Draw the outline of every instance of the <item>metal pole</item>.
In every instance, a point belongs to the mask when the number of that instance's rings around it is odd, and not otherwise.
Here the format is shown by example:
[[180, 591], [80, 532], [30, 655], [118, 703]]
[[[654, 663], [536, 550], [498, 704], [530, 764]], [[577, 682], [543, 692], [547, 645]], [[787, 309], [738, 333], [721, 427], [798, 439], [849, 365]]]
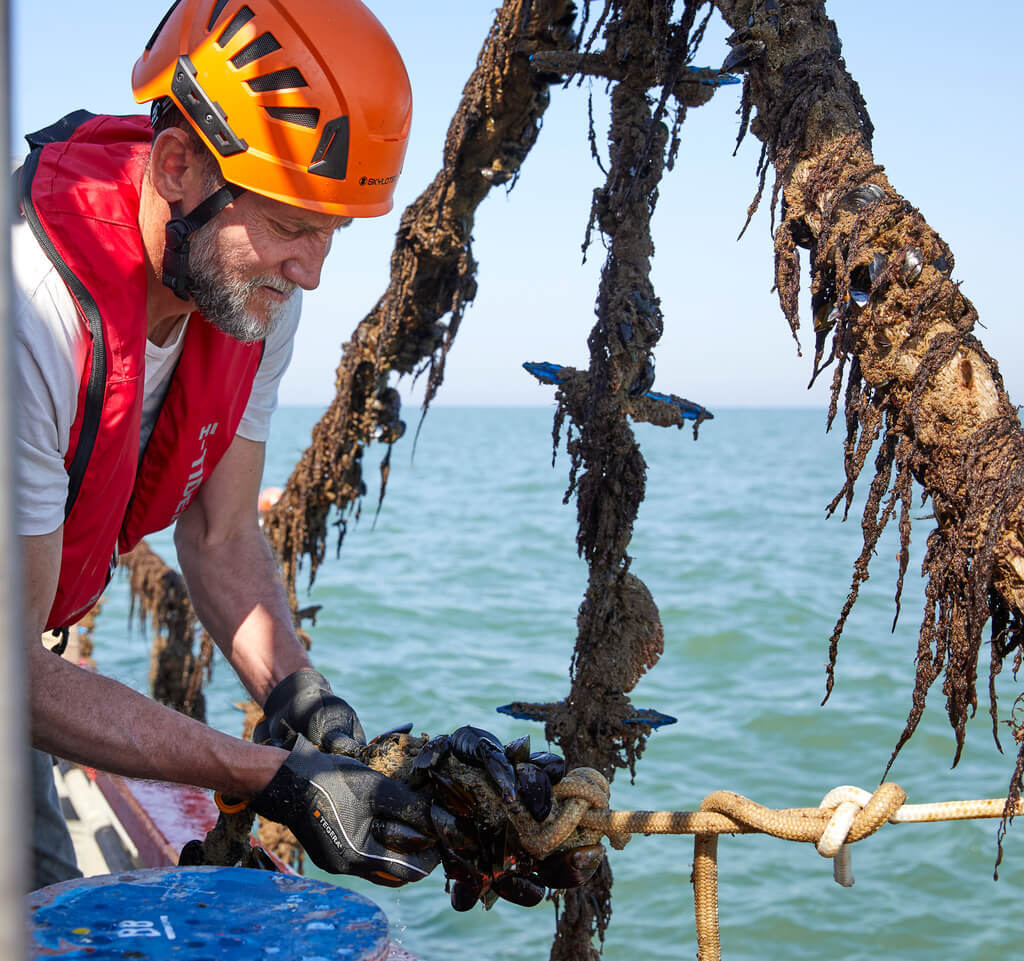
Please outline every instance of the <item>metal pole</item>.
[[[0, 959], [20, 959], [26, 957], [25, 895], [28, 873], [27, 840], [30, 826], [25, 771], [27, 736], [23, 690], [25, 682], [24, 638], [21, 626], [21, 570], [19, 549], [13, 526], [13, 495], [16, 490], [13, 460], [14, 443], [10, 408], [13, 400], [12, 347], [14, 340], [12, 313], [9, 214], [13, 203], [10, 175], [0, 169], [0, 211], [4, 212], [0, 234], [0, 729], [9, 748], [0, 769], [0, 834], [5, 846], [0, 862]], [[9, 0], [0, 0], [0, 91], [0, 155], [10, 162], [10, 57]]]

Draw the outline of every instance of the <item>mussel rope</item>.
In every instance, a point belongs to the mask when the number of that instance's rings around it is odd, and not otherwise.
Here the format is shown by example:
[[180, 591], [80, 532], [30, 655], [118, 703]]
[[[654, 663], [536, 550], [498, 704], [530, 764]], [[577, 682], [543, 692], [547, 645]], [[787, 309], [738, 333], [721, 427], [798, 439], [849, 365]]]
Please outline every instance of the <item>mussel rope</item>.
[[[525, 817], [512, 816], [524, 849], [540, 857], [560, 846], [576, 828], [606, 835], [614, 848], [622, 848], [633, 834], [696, 834], [693, 875], [694, 899], [698, 945], [698, 961], [720, 961], [717, 880], [717, 834], [762, 833], [790, 841], [813, 842], [823, 857], [834, 858], [835, 881], [848, 887], [853, 884], [847, 845], [874, 834], [884, 823], [914, 823], [1004, 817], [1007, 805], [1006, 798], [905, 804], [906, 792], [895, 783], [886, 782], [873, 793], [848, 785], [829, 791], [817, 808], [770, 809], [734, 792], [719, 791], [706, 796], [698, 811], [639, 811], [609, 810], [608, 781], [597, 771], [580, 767], [569, 772], [554, 788], [556, 805], [551, 816], [540, 826]], [[1019, 800], [1013, 815], [1024, 814], [1024, 800]]]

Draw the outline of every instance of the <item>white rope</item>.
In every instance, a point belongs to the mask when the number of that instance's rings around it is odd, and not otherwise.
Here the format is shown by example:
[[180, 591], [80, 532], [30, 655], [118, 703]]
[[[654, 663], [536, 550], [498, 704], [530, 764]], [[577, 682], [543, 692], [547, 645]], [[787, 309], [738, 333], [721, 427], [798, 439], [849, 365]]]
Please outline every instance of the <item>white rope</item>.
[[855, 881], [852, 871], [852, 865], [849, 846], [845, 842], [855, 818], [872, 797], [870, 793], [855, 786], [845, 785], [833, 789], [826, 794], [819, 805], [820, 809], [835, 809], [816, 847], [821, 856], [833, 859], [833, 874], [835, 882], [845, 887], [852, 887]]

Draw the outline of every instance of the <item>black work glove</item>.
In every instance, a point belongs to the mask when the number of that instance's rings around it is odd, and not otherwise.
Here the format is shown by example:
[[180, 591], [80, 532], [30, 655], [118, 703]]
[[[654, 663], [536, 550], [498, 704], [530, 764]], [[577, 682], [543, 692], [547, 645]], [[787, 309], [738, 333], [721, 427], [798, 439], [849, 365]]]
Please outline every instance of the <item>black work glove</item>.
[[355, 756], [359, 747], [366, 744], [364, 731], [355, 712], [348, 703], [333, 693], [327, 680], [319, 673], [311, 669], [300, 669], [282, 680], [269, 695], [264, 706], [264, 718], [255, 728], [252, 739], [256, 743], [274, 742], [290, 750], [299, 734], [325, 752]]
[[251, 807], [262, 817], [287, 825], [316, 865], [326, 872], [357, 875], [379, 884], [396, 886], [423, 878], [438, 864], [439, 855], [430, 824], [429, 801], [413, 792], [405, 784], [385, 776], [351, 758], [323, 753], [298, 734], [293, 751], [266, 788], [251, 799]]

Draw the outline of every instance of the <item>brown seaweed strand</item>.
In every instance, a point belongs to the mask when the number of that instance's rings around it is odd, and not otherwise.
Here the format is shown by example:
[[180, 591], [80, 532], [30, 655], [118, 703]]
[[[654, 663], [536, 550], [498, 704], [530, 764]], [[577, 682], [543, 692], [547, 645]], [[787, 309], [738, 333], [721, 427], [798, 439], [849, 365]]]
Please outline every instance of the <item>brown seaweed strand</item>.
[[445, 358], [454, 340], [465, 309], [475, 296], [475, 267], [470, 240], [477, 207], [493, 187], [510, 185], [537, 136], [541, 118], [549, 102], [548, 86], [558, 76], [537, 74], [529, 64], [534, 51], [571, 49], [575, 41], [572, 26], [575, 10], [571, 0], [506, 0], [499, 11], [450, 127], [444, 151], [444, 166], [429, 187], [402, 215], [391, 261], [391, 277], [388, 289], [346, 342], [336, 379], [337, 396], [313, 430], [312, 442], [286, 482], [284, 495], [264, 519], [264, 529], [279, 558], [293, 610], [297, 607], [296, 576], [304, 557], [309, 557], [311, 585], [325, 556], [330, 511], [336, 509], [339, 548], [349, 516], [365, 491], [361, 463], [365, 448], [376, 438], [391, 442], [402, 434], [397, 393], [388, 385], [389, 375], [428, 372], [427, 405], [443, 380]]
[[862, 520], [863, 544], [861, 552], [854, 566], [854, 572], [850, 590], [829, 641], [829, 658], [826, 669], [826, 690], [822, 705], [829, 699], [835, 681], [835, 667], [838, 654], [838, 642], [850, 614], [859, 594], [860, 585], [869, 578], [869, 563], [891, 510], [891, 505], [882, 515], [882, 520], [878, 520], [880, 504], [888, 486], [897, 440], [887, 436], [880, 446], [876, 459], [876, 471], [866, 503]]
[[1020, 710], [1024, 704], [1024, 694], [1016, 699], [1010, 721], [1015, 739], [1019, 745], [1014, 771], [1010, 783], [1003, 819], [997, 833], [997, 856], [993, 872], [993, 879], [998, 881], [998, 869], [1003, 857], [1003, 840], [1016, 811], [1018, 801], [1024, 788], [1024, 711]]
[[911, 510], [913, 495], [913, 476], [909, 467], [909, 444], [904, 436], [900, 441], [895, 457], [898, 469], [897, 477], [893, 484], [892, 497], [900, 502], [899, 534], [900, 546], [898, 553], [898, 573], [894, 599], [895, 610], [892, 627], [894, 633], [901, 611], [901, 600], [905, 577], [909, 562], [909, 547], [911, 539]]
[[198, 720], [205, 721], [205, 699], [202, 688], [204, 678], [212, 669], [213, 644], [208, 634], [203, 630], [197, 655], [195, 651], [196, 634], [199, 626], [182, 577], [165, 563], [143, 540], [132, 551], [120, 556], [120, 566], [129, 572], [132, 616], [137, 612], [141, 623], [149, 621], [153, 634], [150, 670], [150, 686], [154, 699]]

